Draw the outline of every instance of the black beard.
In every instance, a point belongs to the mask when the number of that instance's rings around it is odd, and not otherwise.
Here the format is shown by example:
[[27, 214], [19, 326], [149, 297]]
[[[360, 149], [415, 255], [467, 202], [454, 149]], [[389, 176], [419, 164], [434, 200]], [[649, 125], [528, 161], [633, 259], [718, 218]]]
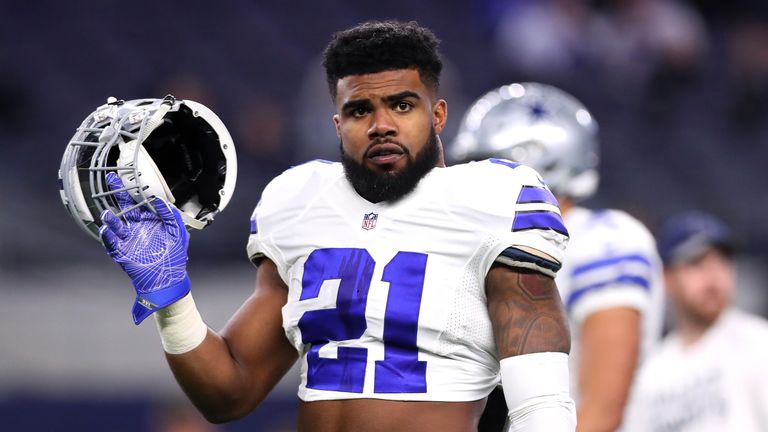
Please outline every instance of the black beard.
[[341, 150], [341, 160], [346, 177], [358, 194], [369, 202], [376, 203], [384, 201], [396, 201], [414, 190], [421, 179], [437, 165], [440, 155], [440, 148], [436, 133], [433, 127], [426, 144], [415, 158], [411, 159], [409, 150], [404, 147], [405, 157], [409, 158], [405, 167], [399, 172], [376, 172], [367, 168], [364, 164], [357, 162], [345, 153], [342, 141]]

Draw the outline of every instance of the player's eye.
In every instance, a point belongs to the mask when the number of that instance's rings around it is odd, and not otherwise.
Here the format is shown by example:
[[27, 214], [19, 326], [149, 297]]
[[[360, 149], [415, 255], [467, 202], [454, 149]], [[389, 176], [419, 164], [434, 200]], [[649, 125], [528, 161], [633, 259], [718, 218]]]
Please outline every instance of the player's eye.
[[412, 107], [412, 106], [409, 102], [403, 101], [398, 101], [394, 106], [394, 110], [398, 112], [405, 112], [409, 111]]
[[368, 108], [364, 107], [358, 107], [349, 111], [349, 115], [353, 117], [358, 118], [365, 116], [370, 110]]

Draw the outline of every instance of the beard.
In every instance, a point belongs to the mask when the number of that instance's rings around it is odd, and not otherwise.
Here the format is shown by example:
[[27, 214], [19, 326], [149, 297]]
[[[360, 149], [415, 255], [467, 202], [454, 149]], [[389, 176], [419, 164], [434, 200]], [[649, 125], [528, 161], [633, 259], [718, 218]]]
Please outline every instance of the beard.
[[440, 157], [440, 144], [434, 129], [432, 128], [426, 143], [422, 149], [412, 158], [409, 149], [401, 147], [407, 160], [405, 167], [398, 172], [377, 172], [367, 168], [364, 164], [353, 159], [344, 150], [342, 141], [341, 145], [341, 160], [346, 177], [358, 194], [369, 202], [376, 203], [384, 201], [396, 201], [413, 191], [422, 178], [436, 166]]

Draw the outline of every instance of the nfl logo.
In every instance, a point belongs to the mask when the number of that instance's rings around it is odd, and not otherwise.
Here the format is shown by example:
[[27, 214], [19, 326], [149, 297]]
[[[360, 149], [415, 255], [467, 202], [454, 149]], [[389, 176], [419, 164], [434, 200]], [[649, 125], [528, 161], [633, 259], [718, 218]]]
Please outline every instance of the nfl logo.
[[368, 213], [370, 214], [365, 214], [363, 219], [362, 226], [363, 229], [368, 230], [375, 228], [378, 216], [378, 214], [374, 213]]

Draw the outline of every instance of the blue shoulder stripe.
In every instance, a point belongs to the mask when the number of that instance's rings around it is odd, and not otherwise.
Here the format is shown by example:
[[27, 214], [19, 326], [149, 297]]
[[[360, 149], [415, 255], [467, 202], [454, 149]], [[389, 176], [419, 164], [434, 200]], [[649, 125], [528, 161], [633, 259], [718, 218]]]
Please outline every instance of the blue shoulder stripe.
[[635, 262], [643, 264], [648, 267], [652, 267], [651, 261], [645, 256], [637, 254], [632, 254], [628, 255], [623, 255], [594, 261], [574, 268], [571, 273], [573, 277], [596, 269], [611, 266], [622, 263], [631, 262]]
[[566, 236], [569, 235], [560, 215], [556, 212], [544, 211], [520, 211], [515, 214], [512, 231], [521, 231], [533, 229], [552, 230]]
[[255, 217], [254, 217], [250, 219], [250, 233], [253, 234], [257, 233], [258, 231], [257, 221]]
[[517, 200], [517, 204], [538, 203], [546, 203], [554, 206], [558, 206], [558, 202], [554, 196], [546, 187], [540, 186], [523, 186]]
[[513, 169], [519, 166], [519, 164], [513, 162], [508, 160], [495, 158], [489, 158], [491, 159], [487, 159], [492, 163], [502, 165], [509, 167]]
[[589, 292], [605, 288], [610, 285], [617, 284], [634, 285], [646, 291], [650, 291], [650, 282], [644, 277], [632, 275], [622, 275], [610, 280], [597, 283], [575, 290], [569, 296], [566, 303], [567, 308], [570, 310], [574, 303], [578, 301], [582, 296]]

